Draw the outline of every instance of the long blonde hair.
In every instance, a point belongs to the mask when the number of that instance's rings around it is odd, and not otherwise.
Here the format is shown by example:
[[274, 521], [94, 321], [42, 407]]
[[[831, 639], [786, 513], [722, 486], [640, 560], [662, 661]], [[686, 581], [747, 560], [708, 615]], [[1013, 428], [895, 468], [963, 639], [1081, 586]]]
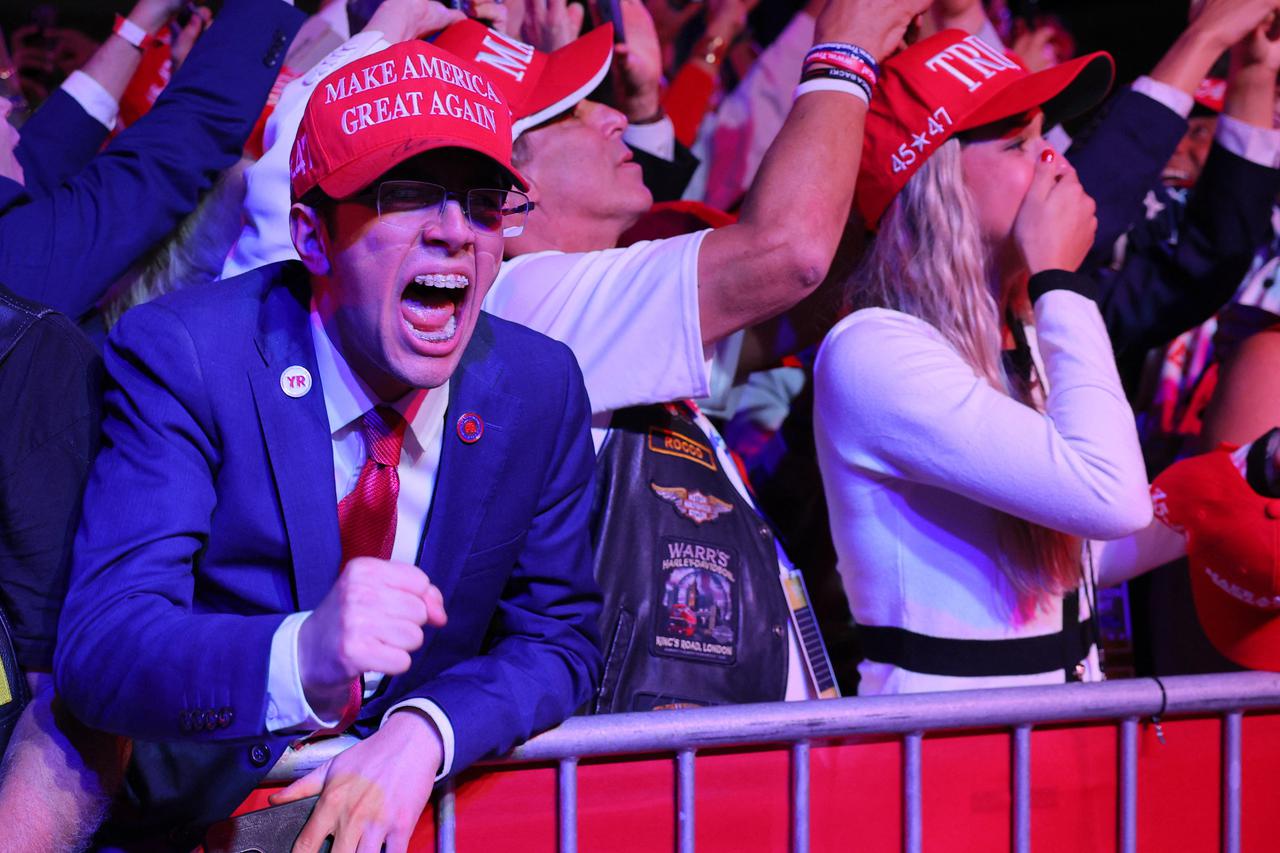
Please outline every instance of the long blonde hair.
[[[934, 326], [977, 374], [997, 390], [1039, 411], [1028, 389], [1010, 380], [1001, 361], [1002, 327], [996, 295], [992, 291], [991, 263], [980, 231], [975, 207], [963, 180], [960, 142], [953, 139], [941, 145], [914, 175], [888, 209], [865, 258], [848, 283], [846, 297], [851, 308], [883, 307], [910, 314]], [[1074, 537], [1001, 512], [998, 524], [998, 564], [1019, 596], [1041, 601], [1075, 588], [1080, 580], [1081, 542]]]

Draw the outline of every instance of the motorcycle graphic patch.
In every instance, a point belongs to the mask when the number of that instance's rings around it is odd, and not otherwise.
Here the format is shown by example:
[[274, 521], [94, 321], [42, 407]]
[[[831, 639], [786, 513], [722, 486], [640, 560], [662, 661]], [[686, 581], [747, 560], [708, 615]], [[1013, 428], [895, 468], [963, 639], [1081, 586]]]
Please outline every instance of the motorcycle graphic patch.
[[727, 665], [735, 663], [739, 624], [738, 560], [735, 553], [725, 548], [673, 537], [663, 537], [658, 555], [655, 580], [657, 606], [653, 608], [655, 621], [651, 650], [656, 655]]
[[680, 515], [699, 525], [716, 520], [721, 515], [729, 512], [733, 509], [733, 505], [713, 495], [708, 495], [696, 490], [690, 490], [683, 487], [671, 487], [663, 486], [650, 482], [651, 489], [661, 498], [671, 504]]

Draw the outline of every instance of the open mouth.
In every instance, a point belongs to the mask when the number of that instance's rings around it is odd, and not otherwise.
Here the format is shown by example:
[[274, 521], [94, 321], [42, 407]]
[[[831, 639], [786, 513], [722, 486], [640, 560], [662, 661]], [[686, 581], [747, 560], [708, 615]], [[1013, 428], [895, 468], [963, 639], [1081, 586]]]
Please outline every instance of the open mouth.
[[428, 343], [444, 343], [452, 340], [457, 330], [457, 316], [467, 295], [470, 282], [466, 276], [457, 274], [427, 274], [416, 276], [404, 289], [401, 300], [401, 315], [414, 337]]

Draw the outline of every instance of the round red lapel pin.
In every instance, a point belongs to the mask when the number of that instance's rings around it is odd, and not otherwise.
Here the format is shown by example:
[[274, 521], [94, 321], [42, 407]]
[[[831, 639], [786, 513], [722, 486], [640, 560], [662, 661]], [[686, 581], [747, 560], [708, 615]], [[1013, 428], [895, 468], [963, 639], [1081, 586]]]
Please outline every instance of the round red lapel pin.
[[456, 424], [457, 434], [461, 441], [468, 444], [473, 444], [480, 440], [484, 432], [484, 423], [480, 416], [473, 412], [467, 412], [459, 417]]

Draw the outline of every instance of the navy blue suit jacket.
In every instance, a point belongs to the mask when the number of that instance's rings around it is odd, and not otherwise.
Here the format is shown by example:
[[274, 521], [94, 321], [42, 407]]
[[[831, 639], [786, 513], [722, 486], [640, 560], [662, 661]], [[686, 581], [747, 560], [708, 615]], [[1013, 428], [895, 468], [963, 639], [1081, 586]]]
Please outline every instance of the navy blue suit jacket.
[[[71, 710], [89, 726], [137, 738], [128, 792], [152, 820], [205, 822], [227, 815], [293, 739], [265, 729], [270, 639], [286, 614], [317, 607], [341, 569], [332, 447], [321, 385], [296, 400], [282, 392], [280, 376], [287, 367], [301, 365], [318, 377], [308, 320], [308, 281], [302, 266], [293, 261], [164, 298], [132, 309], [112, 331], [105, 355], [108, 376], [102, 449], [90, 474], [55, 658], [57, 686]], [[596, 624], [601, 600], [592, 575], [587, 523], [594, 465], [587, 398], [578, 367], [565, 345], [483, 313], [451, 384], [440, 465], [418, 562], [443, 593], [449, 623], [441, 630], [429, 629], [408, 673], [393, 678], [363, 709], [360, 721], [367, 732], [393, 704], [410, 697], [430, 698], [447, 713], [456, 732], [454, 771], [566, 719], [593, 693], [601, 664]], [[481, 415], [485, 434], [473, 445], [462, 442], [454, 425], [466, 411]]]
[[[74, 145], [42, 151], [30, 193], [11, 180], [0, 179], [0, 278], [17, 294], [78, 319], [95, 305], [107, 287], [190, 213], [221, 171], [236, 163], [277, 76], [287, 48], [302, 21], [302, 13], [278, 0], [228, 0], [208, 31], [200, 39], [153, 109], [80, 170], [84, 150]], [[54, 106], [76, 118], [65, 132], [72, 133], [87, 116], [66, 107], [66, 93], [58, 93]], [[51, 132], [33, 115], [37, 135]], [[19, 153], [30, 163], [32, 146]]]
[[[1078, 172], [1083, 187], [1097, 202], [1098, 229], [1092, 251], [1080, 269], [1099, 283], [1098, 303], [1120, 362], [1140, 362], [1147, 350], [1206, 320], [1230, 298], [1247, 271], [1254, 252], [1271, 238], [1270, 204], [1280, 189], [1280, 170], [1254, 164], [1215, 144], [1187, 205], [1181, 211], [1172, 233], [1162, 232], [1165, 223], [1148, 221], [1144, 202], [1149, 191], [1160, 186], [1160, 174], [1185, 133], [1188, 121], [1148, 96], [1126, 90], [1111, 100], [1093, 133], [1070, 148], [1067, 156]], [[1125, 260], [1117, 270], [1108, 268], [1117, 238], [1129, 234]]]

